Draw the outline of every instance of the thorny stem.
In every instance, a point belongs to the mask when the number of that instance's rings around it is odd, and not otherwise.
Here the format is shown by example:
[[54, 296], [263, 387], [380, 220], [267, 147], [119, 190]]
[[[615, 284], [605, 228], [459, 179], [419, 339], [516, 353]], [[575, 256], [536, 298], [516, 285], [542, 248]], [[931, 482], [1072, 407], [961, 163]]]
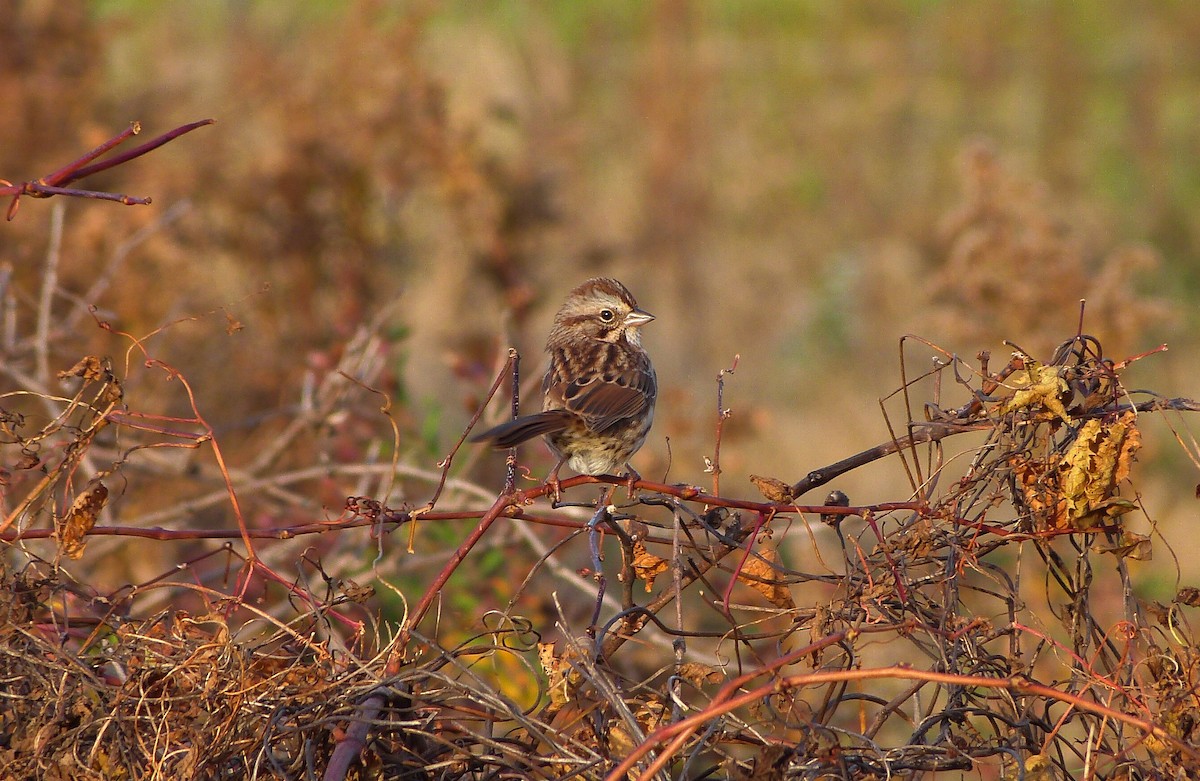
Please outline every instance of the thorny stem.
[[[516, 348], [510, 347], [508, 354], [509, 362], [511, 366], [511, 418], [516, 419], [520, 413], [520, 356]], [[505, 493], [511, 493], [515, 491], [517, 474], [517, 463], [515, 453], [515, 448], [511, 448], [506, 458]]]
[[[595, 639], [607, 584], [603, 569], [603, 564], [600, 546], [601, 536], [600, 525], [611, 520], [608, 505], [603, 494], [597, 504], [597, 509], [587, 524], [589, 548], [592, 562], [593, 574], [598, 586], [594, 610], [587, 632], [588, 638]], [[608, 489], [609, 495], [615, 490], [615, 486]]]
[[718, 373], [717, 382], [717, 415], [714, 451], [712, 462], [710, 468], [713, 478], [713, 495], [720, 496], [720, 451], [725, 420], [730, 416], [731, 410], [725, 408], [723, 399], [725, 374], [734, 374], [740, 359], [740, 354], [735, 354], [732, 364], [729, 369], [723, 369]]

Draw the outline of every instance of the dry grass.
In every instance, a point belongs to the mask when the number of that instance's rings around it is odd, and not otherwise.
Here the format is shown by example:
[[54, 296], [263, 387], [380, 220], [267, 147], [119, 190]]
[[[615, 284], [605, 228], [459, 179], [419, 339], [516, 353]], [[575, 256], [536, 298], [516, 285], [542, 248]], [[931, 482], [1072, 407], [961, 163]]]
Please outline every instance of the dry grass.
[[[372, 482], [336, 519], [300, 518], [298, 508], [261, 525], [247, 512], [272, 501], [304, 506], [303, 474], [276, 456], [302, 442], [300, 430], [373, 419], [359, 401], [371, 398], [376, 338], [368, 331], [346, 347], [344, 369], [314, 391], [312, 407], [264, 444], [259, 463], [231, 472], [201, 414], [169, 420], [141, 413], [121, 376], [100, 359], [79, 362], [72, 398], [29, 392], [49, 423], [5, 409], [5, 439], [7, 514], [0, 675], [9, 682], [0, 710], [5, 766], [21, 778], [152, 778], [585, 777], [666, 772], [670, 777], [908, 778], [939, 770], [969, 771], [981, 777], [1058, 777], [1173, 778], [1200, 759], [1193, 734], [1199, 714], [1189, 613], [1200, 597], [1176, 578], [1169, 603], [1138, 597], [1137, 566], [1155, 554], [1169, 562], [1174, 548], [1145, 517], [1132, 471], [1144, 417], [1200, 410], [1196, 403], [1128, 389], [1094, 337], [1076, 337], [1042, 360], [1020, 355], [998, 370], [952, 359], [900, 389], [910, 412], [895, 427], [897, 440], [808, 475], [797, 484], [759, 476], [762, 499], [735, 496], [712, 489], [640, 481], [630, 496], [616, 479], [595, 506], [547, 507], [547, 487], [495, 495], [481, 484], [421, 472], [409, 463], [338, 460], [318, 469], [327, 478], [360, 474]], [[158, 502], [155, 521], [98, 525], [113, 490], [135, 497], [161, 484], [160, 463], [141, 456], [159, 449], [187, 449], [227, 488], [171, 504]], [[912, 488], [900, 501], [853, 506], [836, 490], [825, 507], [800, 507], [794, 497], [896, 453]], [[80, 569], [103, 545], [174, 549], [178, 565], [114, 590], [98, 588], [105, 571]], [[397, 495], [394, 480], [429, 481], [430, 504], [390, 506], [373, 497]], [[374, 588], [354, 583], [356, 551], [372, 538]], [[237, 520], [234, 528], [205, 528], [192, 521], [211, 508]], [[954, 464], [944, 446], [968, 438], [969, 465]], [[380, 557], [408, 532], [417, 552]], [[591, 477], [564, 481], [568, 497], [586, 494]], [[455, 550], [458, 519], [481, 519]], [[508, 602], [482, 614], [493, 586]], [[203, 486], [204, 466], [185, 479]]]

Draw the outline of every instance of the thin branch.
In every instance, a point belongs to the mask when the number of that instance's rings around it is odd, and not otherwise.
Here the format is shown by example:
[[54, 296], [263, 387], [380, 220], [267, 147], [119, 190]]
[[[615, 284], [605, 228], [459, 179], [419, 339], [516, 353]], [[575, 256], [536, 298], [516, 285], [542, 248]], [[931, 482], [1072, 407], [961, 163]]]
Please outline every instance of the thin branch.
[[205, 119], [181, 126], [131, 150], [99, 162], [92, 162], [136, 134], [140, 133], [140, 123], [134, 122], [126, 129], [72, 162], [41, 178], [16, 184], [0, 179], [0, 197], [13, 196], [7, 212], [7, 220], [13, 220], [18, 212], [21, 196], [26, 195], [36, 198], [47, 198], [58, 195], [117, 201], [126, 205], [148, 205], [152, 200], [148, 197], [134, 197], [122, 194], [66, 188], [65, 185], [120, 165], [143, 155], [195, 129], [214, 123], [214, 119]]

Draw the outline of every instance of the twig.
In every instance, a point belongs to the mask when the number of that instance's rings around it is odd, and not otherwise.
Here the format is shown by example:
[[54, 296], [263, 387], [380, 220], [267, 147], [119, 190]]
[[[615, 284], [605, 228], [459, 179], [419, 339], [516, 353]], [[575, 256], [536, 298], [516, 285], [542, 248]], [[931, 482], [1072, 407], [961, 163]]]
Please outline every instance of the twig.
[[[1162, 726], [1020, 676], [992, 677], [918, 670], [902, 665], [888, 667], [816, 672], [785, 677], [734, 696], [715, 698], [713, 704], [697, 714], [653, 732], [605, 777], [607, 781], [620, 781], [655, 746], [671, 738], [670, 745], [644, 770], [647, 775], [658, 772], [678, 751], [690, 735], [703, 724], [730, 711], [794, 688], [836, 681], [856, 681], [886, 679], [926, 681], [966, 687], [991, 688], [1038, 696], [1068, 704], [1078, 709], [1129, 725], [1163, 742], [1195, 762], [1200, 762], [1200, 750], [1179, 739]], [[727, 684], [721, 692], [733, 691]]]
[[[520, 414], [520, 356], [515, 347], [509, 347], [508, 358], [511, 365], [511, 389], [510, 410], [511, 418], [516, 419]], [[517, 473], [516, 447], [509, 449], [506, 460], [505, 493], [515, 492]], [[486, 406], [486, 399], [483, 406]]]
[[736, 371], [741, 355], [735, 354], [730, 368], [719, 371], [717, 379], [717, 416], [713, 457], [707, 471], [712, 472], [713, 488], [713, 495], [720, 496], [720, 453], [724, 424], [731, 414], [731, 410], [725, 408], [723, 399], [724, 387], [724, 380], [726, 373], [731, 375]]
[[[505, 365], [498, 374], [483, 402], [472, 417], [447, 455], [437, 465], [442, 474], [433, 495], [423, 507], [415, 511], [416, 515], [423, 515], [434, 508], [444, 488], [453, 459], [482, 415], [488, 403], [498, 391], [504, 380], [507, 368], [511, 366], [514, 378], [514, 400], [516, 396], [516, 387], [515, 380], [519, 355], [514, 348], [510, 348]], [[515, 486], [515, 460], [510, 453], [509, 477], [506, 481], [506, 486]]]
[[65, 185], [117, 166], [143, 155], [196, 128], [215, 123], [214, 119], [205, 119], [178, 127], [138, 147], [100, 162], [92, 162], [134, 135], [140, 133], [140, 123], [132, 122], [128, 128], [74, 161], [43, 177], [17, 184], [0, 179], [0, 197], [12, 195], [12, 200], [7, 211], [7, 220], [15, 219], [22, 195], [38, 198], [46, 198], [57, 195], [117, 201], [126, 205], [149, 205], [151, 201], [150, 197], [139, 198], [121, 194], [64, 188]]
[[49, 357], [50, 333], [54, 319], [52, 311], [54, 297], [58, 287], [58, 272], [61, 255], [65, 207], [63, 203], [56, 203], [52, 209], [49, 239], [38, 304], [34, 346], [35, 358], [35, 374], [40, 385], [48, 388], [50, 381]]

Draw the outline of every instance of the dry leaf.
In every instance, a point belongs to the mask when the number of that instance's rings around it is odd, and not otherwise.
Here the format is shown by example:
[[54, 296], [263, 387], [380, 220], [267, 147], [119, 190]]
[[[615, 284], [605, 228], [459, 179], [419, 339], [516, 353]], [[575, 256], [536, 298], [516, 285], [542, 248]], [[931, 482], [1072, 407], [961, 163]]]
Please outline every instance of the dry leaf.
[[1120, 542], [1111, 544], [1107, 543], [1098, 543], [1091, 548], [1098, 553], [1111, 553], [1121, 558], [1143, 561], [1152, 560], [1152, 544], [1149, 536], [1123, 530]]
[[1200, 589], [1193, 587], [1183, 587], [1178, 592], [1174, 601], [1190, 606], [1200, 606]]
[[1134, 503], [1114, 497], [1117, 484], [1128, 477], [1131, 463], [1140, 443], [1140, 435], [1137, 430], [1133, 413], [1128, 413], [1105, 427], [1099, 419], [1088, 420], [1080, 429], [1075, 440], [1059, 464], [1062, 494], [1066, 502], [1067, 519], [1074, 528], [1084, 530], [1100, 525], [1135, 508]]
[[1053, 767], [1047, 757], [1043, 754], [1038, 754], [1027, 757], [1023, 763], [1023, 773], [1017, 772], [1010, 762], [1005, 762], [1007, 766], [1003, 776], [1006, 781], [1022, 778], [1026, 781], [1053, 781], [1054, 777]]
[[613, 721], [608, 726], [605, 737], [610, 752], [615, 756], [626, 756], [634, 751], [637, 747], [637, 743], [634, 739], [629, 729], [623, 722]]
[[58, 379], [66, 379], [70, 377], [79, 377], [87, 380], [102, 381], [110, 378], [104, 361], [96, 356], [86, 356], [81, 359], [71, 368], [57, 373]]
[[23, 449], [21, 454], [14, 466], [15, 469], [22, 470], [32, 469], [40, 465], [41, 461], [35, 452], [27, 449]]
[[779, 479], [751, 474], [749, 478], [767, 500], [777, 504], [790, 503], [794, 498], [791, 485]]
[[679, 676], [693, 685], [698, 687], [704, 684], [721, 684], [725, 679], [724, 673], [718, 668], [699, 663], [690, 662], [681, 664], [677, 670]]
[[56, 534], [61, 552], [72, 559], [78, 559], [83, 555], [86, 536], [95, 525], [98, 514], [103, 508], [107, 500], [108, 492], [103, 483], [97, 482], [78, 496], [59, 525]]
[[[1154, 600], [1140, 602], [1141, 606], [1145, 613], [1159, 623], [1160, 625], [1169, 627], [1176, 623], [1173, 617], [1174, 610], [1174, 606], [1168, 606]], [[1155, 672], [1157, 678], [1160, 673]]]
[[[1200, 720], [1200, 713], [1192, 709], [1177, 706], [1164, 714], [1160, 712], [1159, 717], [1159, 725], [1172, 737], [1181, 742], [1187, 743]], [[1175, 756], [1178, 750], [1173, 743], [1155, 734], [1145, 735], [1144, 744], [1151, 754], [1161, 759], [1169, 761]]]
[[581, 674], [568, 662], [575, 653], [570, 647], [560, 658], [555, 655], [556, 643], [537, 643], [539, 663], [548, 680], [547, 688], [550, 699], [549, 712], [556, 712], [572, 700], [574, 690], [581, 679]]
[[634, 543], [634, 554], [633, 567], [637, 578], [645, 581], [645, 588], [648, 593], [652, 590], [655, 578], [670, 568], [667, 560], [649, 553], [643, 543], [639, 541]]
[[795, 609], [788, 585], [780, 580], [779, 556], [774, 546], [762, 546], [758, 555], [748, 558], [738, 576], [738, 580], [748, 585], [765, 596], [772, 605], [784, 609]]
[[1032, 461], [1017, 457], [1010, 460], [1014, 475], [1025, 499], [1037, 522], [1036, 526], [1040, 529], [1067, 529], [1069, 525], [1066, 519], [1066, 501], [1060, 496], [1058, 474], [1047, 462], [1042, 460]]
[[643, 731], [649, 733], [661, 726], [669, 719], [670, 711], [658, 698], [651, 698], [642, 703], [634, 712], [634, 717]]
[[1117, 465], [1113, 476], [1114, 484], [1128, 479], [1131, 471], [1131, 466], [1137, 451], [1141, 446], [1141, 438], [1140, 431], [1136, 425], [1136, 416], [1130, 412], [1122, 416], [1115, 425], [1121, 425], [1124, 436], [1117, 454]]
[[1062, 401], [1069, 393], [1069, 387], [1062, 376], [1062, 367], [1032, 364], [1023, 371], [1015, 373], [1010, 380], [1010, 386], [1014, 388], [1014, 394], [1001, 405], [1001, 413], [1007, 413], [1020, 409], [1028, 409], [1038, 418], [1057, 417], [1070, 425], [1071, 420]]
[[350, 579], [343, 579], [339, 584], [340, 591], [347, 599], [358, 604], [363, 604], [376, 594], [375, 588], [369, 585], [363, 586]]

